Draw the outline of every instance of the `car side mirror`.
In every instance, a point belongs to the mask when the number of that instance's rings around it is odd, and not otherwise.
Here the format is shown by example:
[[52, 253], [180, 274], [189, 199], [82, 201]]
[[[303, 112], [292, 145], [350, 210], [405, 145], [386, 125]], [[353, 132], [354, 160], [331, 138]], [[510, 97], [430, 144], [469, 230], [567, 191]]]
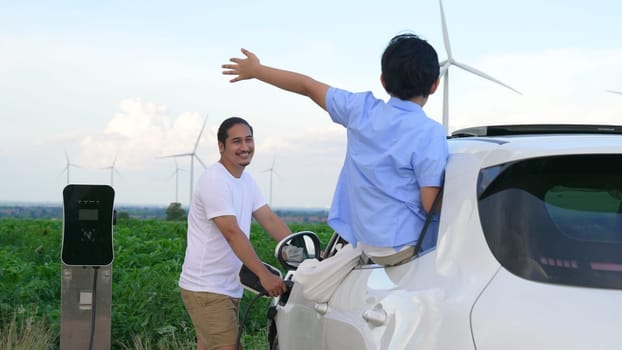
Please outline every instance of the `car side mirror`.
[[275, 257], [284, 269], [288, 271], [297, 269], [297, 268], [301, 262], [307, 259], [316, 259], [321, 260], [320, 253], [320, 242], [318, 237], [314, 232], [308, 231], [301, 231], [290, 235], [281, 240], [277, 245], [275, 249]]

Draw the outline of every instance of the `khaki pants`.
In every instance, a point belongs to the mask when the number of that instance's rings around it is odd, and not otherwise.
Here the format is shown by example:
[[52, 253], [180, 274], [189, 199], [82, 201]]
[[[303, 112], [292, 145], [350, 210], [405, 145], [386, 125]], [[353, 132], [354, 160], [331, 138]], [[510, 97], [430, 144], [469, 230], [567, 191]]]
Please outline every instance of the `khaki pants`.
[[197, 292], [180, 289], [180, 291], [183, 302], [196, 330], [197, 336], [206, 346], [208, 350], [226, 346], [234, 346], [237, 340], [238, 322], [240, 299], [220, 294], [208, 292]]

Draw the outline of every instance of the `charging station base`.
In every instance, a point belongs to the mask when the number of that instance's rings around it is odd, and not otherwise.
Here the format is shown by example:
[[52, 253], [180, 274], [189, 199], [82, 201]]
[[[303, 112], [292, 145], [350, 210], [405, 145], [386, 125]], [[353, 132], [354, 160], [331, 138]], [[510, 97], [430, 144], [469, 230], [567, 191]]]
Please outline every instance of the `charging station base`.
[[[98, 267], [97, 269], [89, 266], [71, 266], [61, 263], [61, 327], [60, 350], [85, 349], [107, 350], [111, 349], [111, 314], [112, 292], [112, 265]], [[96, 269], [96, 289], [93, 290]]]

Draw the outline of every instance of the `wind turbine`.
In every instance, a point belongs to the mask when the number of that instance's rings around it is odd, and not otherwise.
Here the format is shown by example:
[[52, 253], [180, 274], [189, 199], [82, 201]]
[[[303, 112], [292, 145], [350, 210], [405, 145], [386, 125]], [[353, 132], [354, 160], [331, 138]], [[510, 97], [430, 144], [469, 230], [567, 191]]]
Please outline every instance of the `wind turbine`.
[[179, 187], [179, 175], [180, 171], [183, 171], [183, 169], [179, 168], [178, 162], [176, 158], [174, 159], [175, 163], [175, 171], [171, 174], [171, 178], [173, 176], [175, 176], [176, 185], [175, 188], [175, 203], [179, 203], [178, 197]]
[[273, 176], [274, 174], [278, 175], [274, 168], [275, 161], [275, 157], [274, 155], [273, 160], [271, 167], [263, 171], [265, 172], [269, 171], [270, 173], [269, 192], [269, 203], [270, 207], [272, 207], [272, 203], [273, 183]]
[[70, 162], [67, 152], [64, 150], [66, 161], [66, 165], [62, 172], [60, 173], [66, 172], [66, 179], [68, 185], [70, 182], [70, 168], [73, 167], [80, 168], [80, 166]]
[[443, 84], [443, 102], [442, 121], [443, 125], [447, 131], [449, 130], [448, 109], [448, 97], [449, 67], [453, 65], [466, 71], [501, 85], [521, 95], [521, 93], [513, 88], [478, 70], [463, 63], [456, 61], [453, 57], [450, 45], [447, 27], [442, 2], [442, 0], [439, 0], [441, 15], [443, 38], [445, 50], [447, 54], [447, 59], [441, 62], [440, 63], [440, 77], [444, 77]]
[[190, 157], [190, 187], [189, 200], [188, 205], [190, 205], [192, 200], [193, 192], [193, 185], [194, 163], [195, 157], [204, 168], [207, 166], [205, 164], [196, 153], [196, 150], [200, 141], [202, 134], [207, 122], [207, 115], [206, 117], [193, 147], [192, 152], [183, 153], [163, 156], [157, 158], [174, 158], [187, 156]]
[[118, 156], [118, 152], [116, 156], [115, 154], [115, 157], [111, 165], [110, 166], [101, 168], [102, 169], [109, 169], [110, 171], [110, 185], [112, 188], [113, 184], [113, 180], [114, 174], [115, 172], [120, 175], [120, 173], [116, 170], [115, 166]]
[[618, 94], [622, 95], [622, 92], [610, 90], [607, 90], [607, 92], [614, 93], [614, 94]]

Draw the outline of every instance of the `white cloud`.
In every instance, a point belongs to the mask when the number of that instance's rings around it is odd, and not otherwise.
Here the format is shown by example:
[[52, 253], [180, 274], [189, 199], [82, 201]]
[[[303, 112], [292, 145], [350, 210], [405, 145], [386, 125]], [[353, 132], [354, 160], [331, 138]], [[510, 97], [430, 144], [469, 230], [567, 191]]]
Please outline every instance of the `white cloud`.
[[[203, 123], [203, 117], [196, 112], [185, 112], [175, 116], [170, 115], [166, 106], [144, 101], [137, 98], [125, 99], [120, 102], [119, 111], [113, 114], [102, 133], [86, 135], [80, 142], [80, 162], [88, 167], [99, 168], [110, 166], [116, 157], [116, 166], [123, 167], [127, 170], [153, 168], [157, 157], [168, 154], [173, 154], [183, 152], [191, 152]], [[203, 136], [202, 141], [207, 137]]]

